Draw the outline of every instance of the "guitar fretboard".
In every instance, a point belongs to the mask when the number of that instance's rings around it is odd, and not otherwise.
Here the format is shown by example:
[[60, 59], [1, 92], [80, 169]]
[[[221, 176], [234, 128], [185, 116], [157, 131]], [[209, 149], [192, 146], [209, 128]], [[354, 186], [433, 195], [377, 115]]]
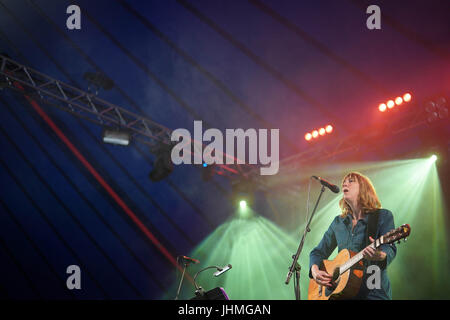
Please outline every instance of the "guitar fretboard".
[[[346, 262], [340, 266], [340, 274], [342, 274], [344, 273], [351, 268], [361, 260], [363, 259], [363, 254], [361, 250], [360, 252], [356, 254]], [[367, 247], [370, 247], [374, 249], [378, 248], [382, 243], [382, 238], [384, 237], [381, 237]]]

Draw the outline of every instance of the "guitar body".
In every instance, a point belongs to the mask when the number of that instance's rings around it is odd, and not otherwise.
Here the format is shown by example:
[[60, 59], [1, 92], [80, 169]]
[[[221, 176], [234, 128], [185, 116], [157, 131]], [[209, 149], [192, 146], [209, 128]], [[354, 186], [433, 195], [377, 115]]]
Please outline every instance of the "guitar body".
[[329, 287], [318, 285], [314, 279], [310, 279], [308, 291], [308, 300], [330, 300], [349, 299], [354, 297], [358, 292], [362, 283], [363, 273], [363, 263], [360, 261], [350, 269], [339, 276], [339, 267], [356, 254], [348, 249], [342, 249], [333, 260], [324, 260], [321, 269], [327, 271], [331, 276], [332, 274], [335, 286], [328, 288]]

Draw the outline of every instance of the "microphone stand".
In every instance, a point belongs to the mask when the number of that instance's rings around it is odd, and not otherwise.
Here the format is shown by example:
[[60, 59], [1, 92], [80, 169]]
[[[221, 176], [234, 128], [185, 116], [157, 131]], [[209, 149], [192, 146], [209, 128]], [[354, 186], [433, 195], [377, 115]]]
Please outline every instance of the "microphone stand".
[[307, 232], [311, 232], [309, 226], [316, 211], [319, 202], [325, 189], [326, 188], [322, 185], [321, 191], [317, 200], [315, 206], [311, 215], [305, 227], [305, 231], [304, 232], [296, 254], [293, 257], [293, 261], [288, 273], [285, 284], [288, 285], [292, 276], [295, 270], [296, 276], [296, 280], [294, 286], [296, 300], [300, 300], [300, 270], [301, 268], [298, 262], [299, 257], [303, 247]]
[[177, 291], [176, 296], [174, 300], [178, 300], [178, 299], [180, 292], [183, 280], [184, 280], [184, 277], [186, 269], [189, 263], [189, 261], [185, 260], [184, 261], [184, 265], [182, 274], [179, 285]]

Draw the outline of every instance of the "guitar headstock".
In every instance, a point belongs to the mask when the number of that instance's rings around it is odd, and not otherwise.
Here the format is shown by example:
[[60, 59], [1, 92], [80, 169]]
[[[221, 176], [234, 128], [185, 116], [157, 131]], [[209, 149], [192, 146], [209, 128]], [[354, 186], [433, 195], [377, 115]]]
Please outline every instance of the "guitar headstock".
[[410, 224], [404, 224], [399, 227], [390, 231], [384, 235], [383, 234], [382, 240], [383, 238], [382, 242], [383, 244], [387, 244], [392, 243], [396, 241], [400, 241], [402, 239], [406, 239], [410, 234], [411, 229], [409, 225]]

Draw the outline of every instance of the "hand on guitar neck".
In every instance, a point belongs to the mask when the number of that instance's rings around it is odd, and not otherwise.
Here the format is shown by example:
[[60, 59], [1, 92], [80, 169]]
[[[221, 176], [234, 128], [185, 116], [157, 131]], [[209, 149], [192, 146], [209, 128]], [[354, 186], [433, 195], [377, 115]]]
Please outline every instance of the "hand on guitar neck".
[[[375, 249], [372, 245], [370, 245], [366, 247], [362, 252], [364, 258], [371, 261], [383, 261], [385, 258], [386, 260], [386, 253], [379, 249]], [[371, 237], [369, 237], [370, 241], [373, 243], [375, 240]]]

